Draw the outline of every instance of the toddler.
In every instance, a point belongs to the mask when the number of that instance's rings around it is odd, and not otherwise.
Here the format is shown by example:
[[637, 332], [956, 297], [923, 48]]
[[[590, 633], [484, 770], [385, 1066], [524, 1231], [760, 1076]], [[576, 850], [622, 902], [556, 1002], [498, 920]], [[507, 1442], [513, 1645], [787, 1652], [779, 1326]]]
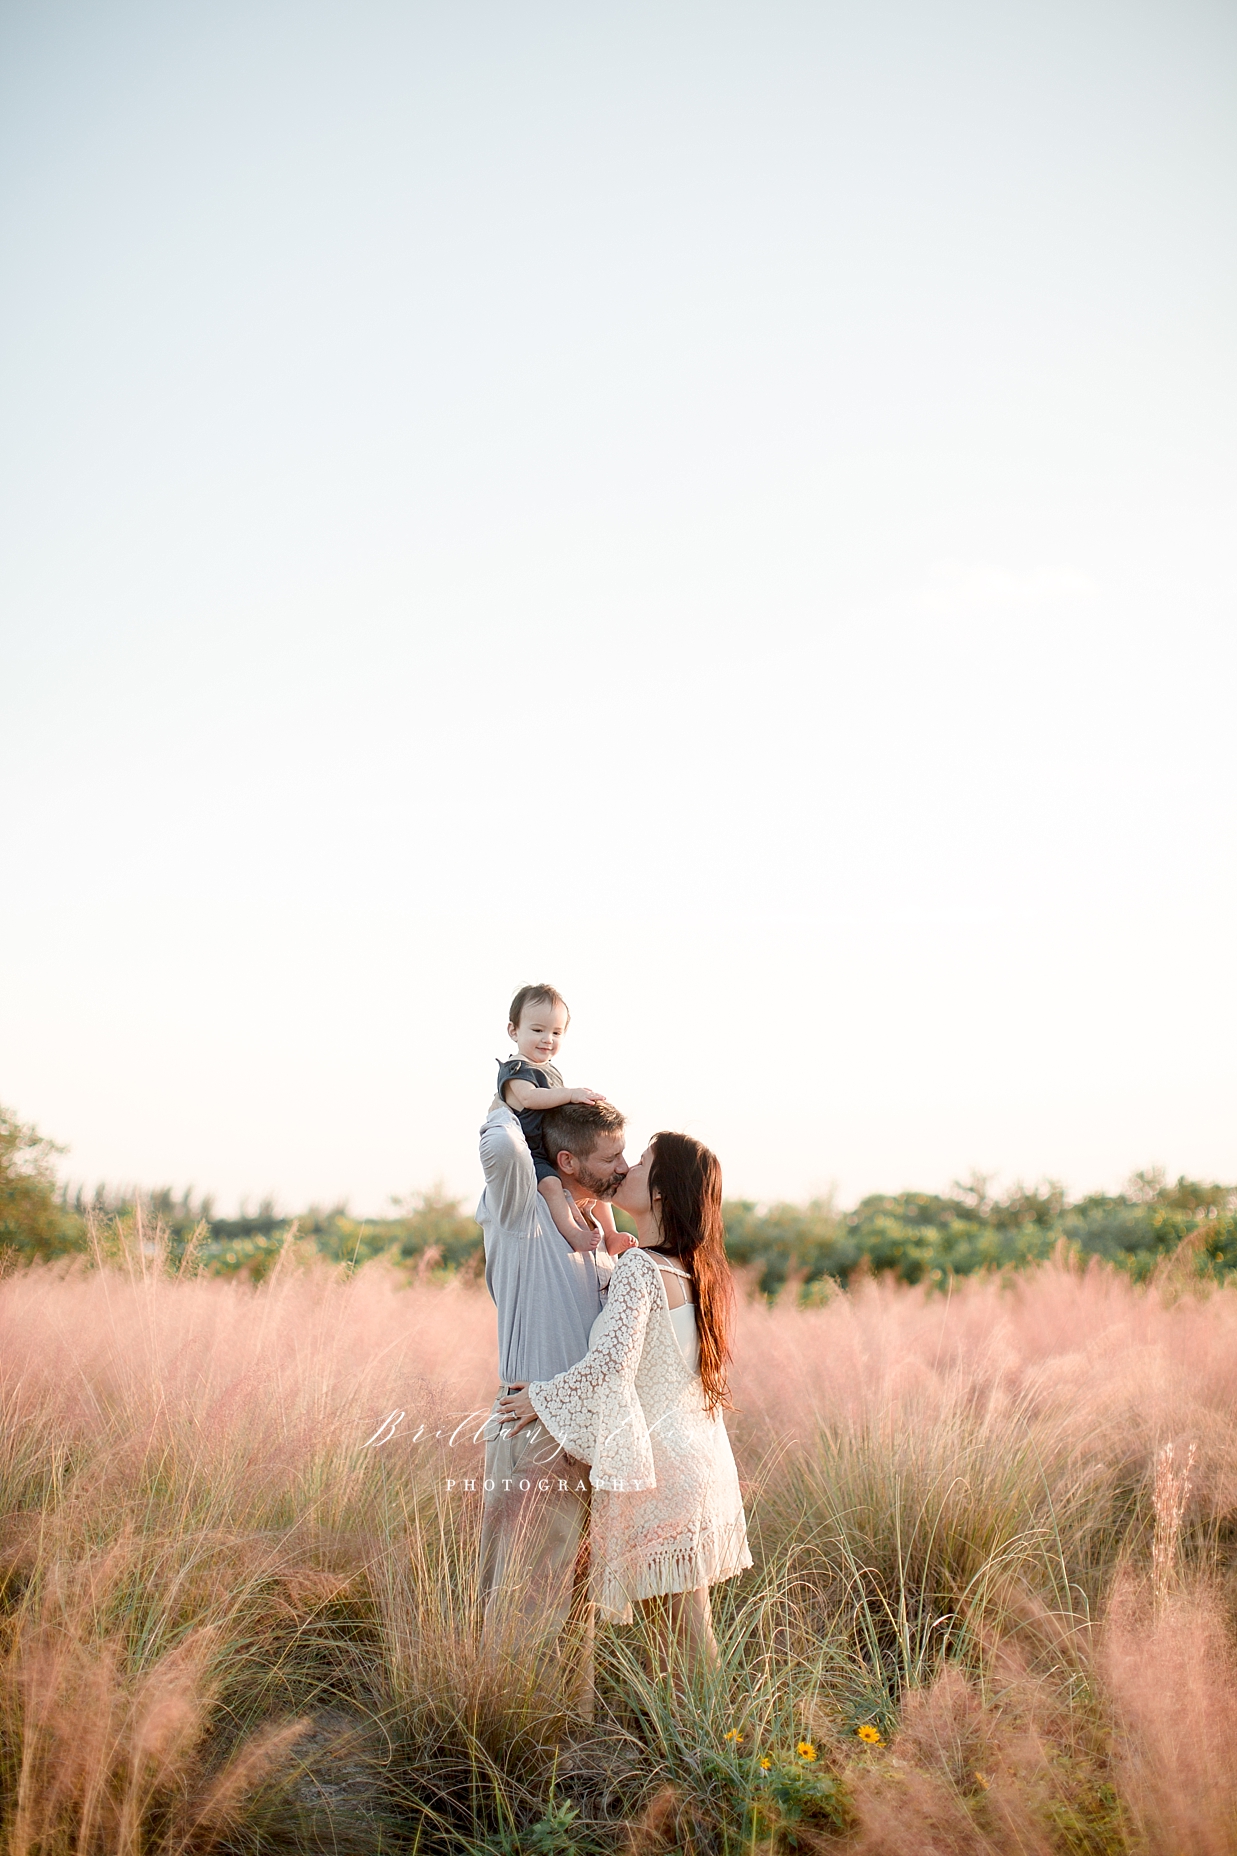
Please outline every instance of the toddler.
[[552, 1062], [571, 1019], [566, 1003], [553, 987], [544, 984], [523, 986], [512, 1001], [507, 1034], [517, 1046], [517, 1055], [498, 1062], [498, 1094], [516, 1113], [531, 1154], [540, 1192], [559, 1232], [575, 1250], [593, 1251], [602, 1237], [612, 1255], [618, 1235], [610, 1206], [599, 1199], [594, 1208], [595, 1225], [591, 1225], [563, 1186], [543, 1147], [542, 1124], [545, 1111], [571, 1103], [591, 1104], [606, 1099], [589, 1088], [568, 1088]]

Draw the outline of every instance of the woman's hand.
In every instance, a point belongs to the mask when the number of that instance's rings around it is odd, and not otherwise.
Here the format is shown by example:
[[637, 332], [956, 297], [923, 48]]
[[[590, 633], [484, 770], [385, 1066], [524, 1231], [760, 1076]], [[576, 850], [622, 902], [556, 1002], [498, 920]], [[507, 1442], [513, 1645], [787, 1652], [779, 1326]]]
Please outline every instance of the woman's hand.
[[512, 1420], [511, 1428], [505, 1431], [506, 1436], [515, 1436], [530, 1425], [539, 1421], [537, 1414], [523, 1384], [514, 1386], [510, 1392], [498, 1401], [500, 1420], [505, 1426]]

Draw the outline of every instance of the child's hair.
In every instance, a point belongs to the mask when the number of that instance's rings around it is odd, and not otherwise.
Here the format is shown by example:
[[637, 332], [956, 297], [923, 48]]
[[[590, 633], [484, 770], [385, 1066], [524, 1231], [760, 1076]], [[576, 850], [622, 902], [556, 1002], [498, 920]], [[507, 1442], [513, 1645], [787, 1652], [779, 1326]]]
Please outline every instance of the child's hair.
[[729, 1332], [733, 1314], [734, 1287], [726, 1255], [722, 1210], [722, 1175], [717, 1157], [699, 1141], [682, 1133], [662, 1132], [653, 1136], [648, 1182], [650, 1194], [659, 1194], [660, 1249], [674, 1256], [690, 1270], [696, 1293], [701, 1375], [707, 1406], [711, 1411], [729, 1404], [726, 1369], [730, 1359]]
[[525, 985], [518, 990], [512, 1002], [508, 1021], [511, 1026], [518, 1030], [522, 1013], [527, 1005], [562, 1006], [570, 1023], [570, 1012], [561, 994], [547, 983]]

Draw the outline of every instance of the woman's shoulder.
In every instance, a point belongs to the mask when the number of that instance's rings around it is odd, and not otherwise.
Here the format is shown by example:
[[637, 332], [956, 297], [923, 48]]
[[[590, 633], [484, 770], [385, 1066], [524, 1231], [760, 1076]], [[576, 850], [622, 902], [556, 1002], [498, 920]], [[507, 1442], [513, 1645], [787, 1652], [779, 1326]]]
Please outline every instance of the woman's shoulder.
[[628, 1280], [643, 1280], [651, 1283], [655, 1281], [658, 1274], [657, 1264], [653, 1257], [643, 1248], [634, 1245], [621, 1253], [616, 1259], [612, 1279], [612, 1283], [618, 1280], [621, 1273], [625, 1273]]
[[651, 1271], [665, 1272], [691, 1279], [691, 1271], [685, 1268], [677, 1257], [652, 1249], [640, 1249], [638, 1253], [633, 1249], [622, 1253], [623, 1257], [639, 1254], [646, 1268]]
[[656, 1266], [650, 1254], [637, 1244], [633, 1244], [619, 1253], [615, 1260], [616, 1269], [620, 1264], [625, 1266], [639, 1268], [655, 1268]]
[[655, 1252], [634, 1246], [620, 1254], [616, 1261], [611, 1284], [619, 1280], [621, 1270], [629, 1271], [627, 1281], [639, 1281], [643, 1287], [661, 1292], [662, 1281], [664, 1274], [671, 1274], [691, 1280], [690, 1273], [674, 1260]]

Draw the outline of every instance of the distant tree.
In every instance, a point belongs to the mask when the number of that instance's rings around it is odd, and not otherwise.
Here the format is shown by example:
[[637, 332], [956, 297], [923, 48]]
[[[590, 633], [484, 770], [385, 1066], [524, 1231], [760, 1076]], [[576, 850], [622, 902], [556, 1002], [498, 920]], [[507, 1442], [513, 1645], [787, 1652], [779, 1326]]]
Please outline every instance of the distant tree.
[[1047, 1258], [1061, 1243], [1081, 1258], [1100, 1257], [1143, 1279], [1180, 1252], [1196, 1275], [1217, 1279], [1237, 1270], [1237, 1187], [1183, 1178], [1170, 1185], [1160, 1170], [1135, 1174], [1122, 1195], [1093, 1194], [1071, 1203], [1058, 1182], [1014, 1186], [1004, 1197], [993, 1193], [991, 1179], [979, 1174], [955, 1184], [953, 1197], [913, 1192], [869, 1195], [850, 1211], [837, 1212], [829, 1202], [761, 1207], [747, 1201], [728, 1201], [724, 1208], [728, 1252], [735, 1263], [750, 1270], [759, 1290], [770, 1297], [796, 1281], [809, 1299], [813, 1286], [830, 1279], [847, 1284], [857, 1270], [889, 1274], [904, 1282], [941, 1284], [978, 1270], [1015, 1268]]
[[[312, 1207], [297, 1220], [299, 1236], [330, 1261], [354, 1267], [381, 1256], [404, 1267], [457, 1269], [475, 1263], [481, 1256], [481, 1232], [473, 1216], [463, 1210], [462, 1201], [447, 1194], [440, 1186], [402, 1198], [392, 1196], [395, 1216], [360, 1219], [352, 1217], [343, 1205], [324, 1212]], [[206, 1262], [216, 1273], [241, 1254], [242, 1246], [233, 1240], [218, 1262], [207, 1245]], [[212, 1239], [224, 1226], [218, 1219], [211, 1226]]]
[[1140, 1278], [1150, 1274], [1185, 1242], [1195, 1247], [1198, 1270], [1225, 1275], [1237, 1264], [1237, 1188], [1219, 1183], [1192, 1180], [1182, 1176], [1170, 1185], [1161, 1168], [1134, 1174], [1121, 1195], [1091, 1194], [1067, 1207], [1062, 1221], [1065, 1232], [1082, 1251], [1116, 1261]]
[[727, 1252], [733, 1264], [752, 1273], [752, 1279], [762, 1294], [777, 1295], [790, 1278], [810, 1282], [829, 1276], [844, 1280], [860, 1259], [860, 1251], [852, 1242], [843, 1217], [828, 1198], [818, 1198], [803, 1206], [784, 1202], [760, 1209], [750, 1200], [728, 1200], [723, 1207]]
[[[1143, 1280], [1169, 1270], [1213, 1282], [1237, 1275], [1237, 1186], [1180, 1177], [1172, 1183], [1157, 1169], [1134, 1174], [1123, 1192], [1070, 1199], [1055, 1180], [994, 1193], [992, 1178], [978, 1173], [954, 1183], [951, 1196], [908, 1191], [870, 1195], [848, 1211], [826, 1197], [799, 1204], [729, 1200], [723, 1208], [728, 1254], [758, 1292], [770, 1298], [787, 1291], [811, 1303], [865, 1273], [944, 1288], [954, 1278], [985, 1270], [1010, 1270], [1046, 1259], [1060, 1247], [1081, 1262], [1100, 1258]], [[283, 1254], [305, 1262], [316, 1256], [351, 1270], [379, 1257], [411, 1273], [478, 1269], [483, 1255], [480, 1229], [462, 1201], [439, 1187], [392, 1200], [390, 1215], [357, 1220], [344, 1203], [287, 1217], [268, 1200], [231, 1218], [216, 1216], [212, 1199], [161, 1187], [152, 1191], [56, 1188], [52, 1157], [63, 1150], [0, 1106], [0, 1258], [27, 1263], [88, 1248], [88, 1223], [105, 1259], [137, 1243], [146, 1257], [156, 1253], [170, 1269], [262, 1281]]]
[[22, 1123], [13, 1112], [0, 1105], [0, 1252], [14, 1253], [25, 1262], [82, 1249], [84, 1238], [83, 1224], [58, 1202], [52, 1156], [65, 1150], [39, 1134], [34, 1126]]

